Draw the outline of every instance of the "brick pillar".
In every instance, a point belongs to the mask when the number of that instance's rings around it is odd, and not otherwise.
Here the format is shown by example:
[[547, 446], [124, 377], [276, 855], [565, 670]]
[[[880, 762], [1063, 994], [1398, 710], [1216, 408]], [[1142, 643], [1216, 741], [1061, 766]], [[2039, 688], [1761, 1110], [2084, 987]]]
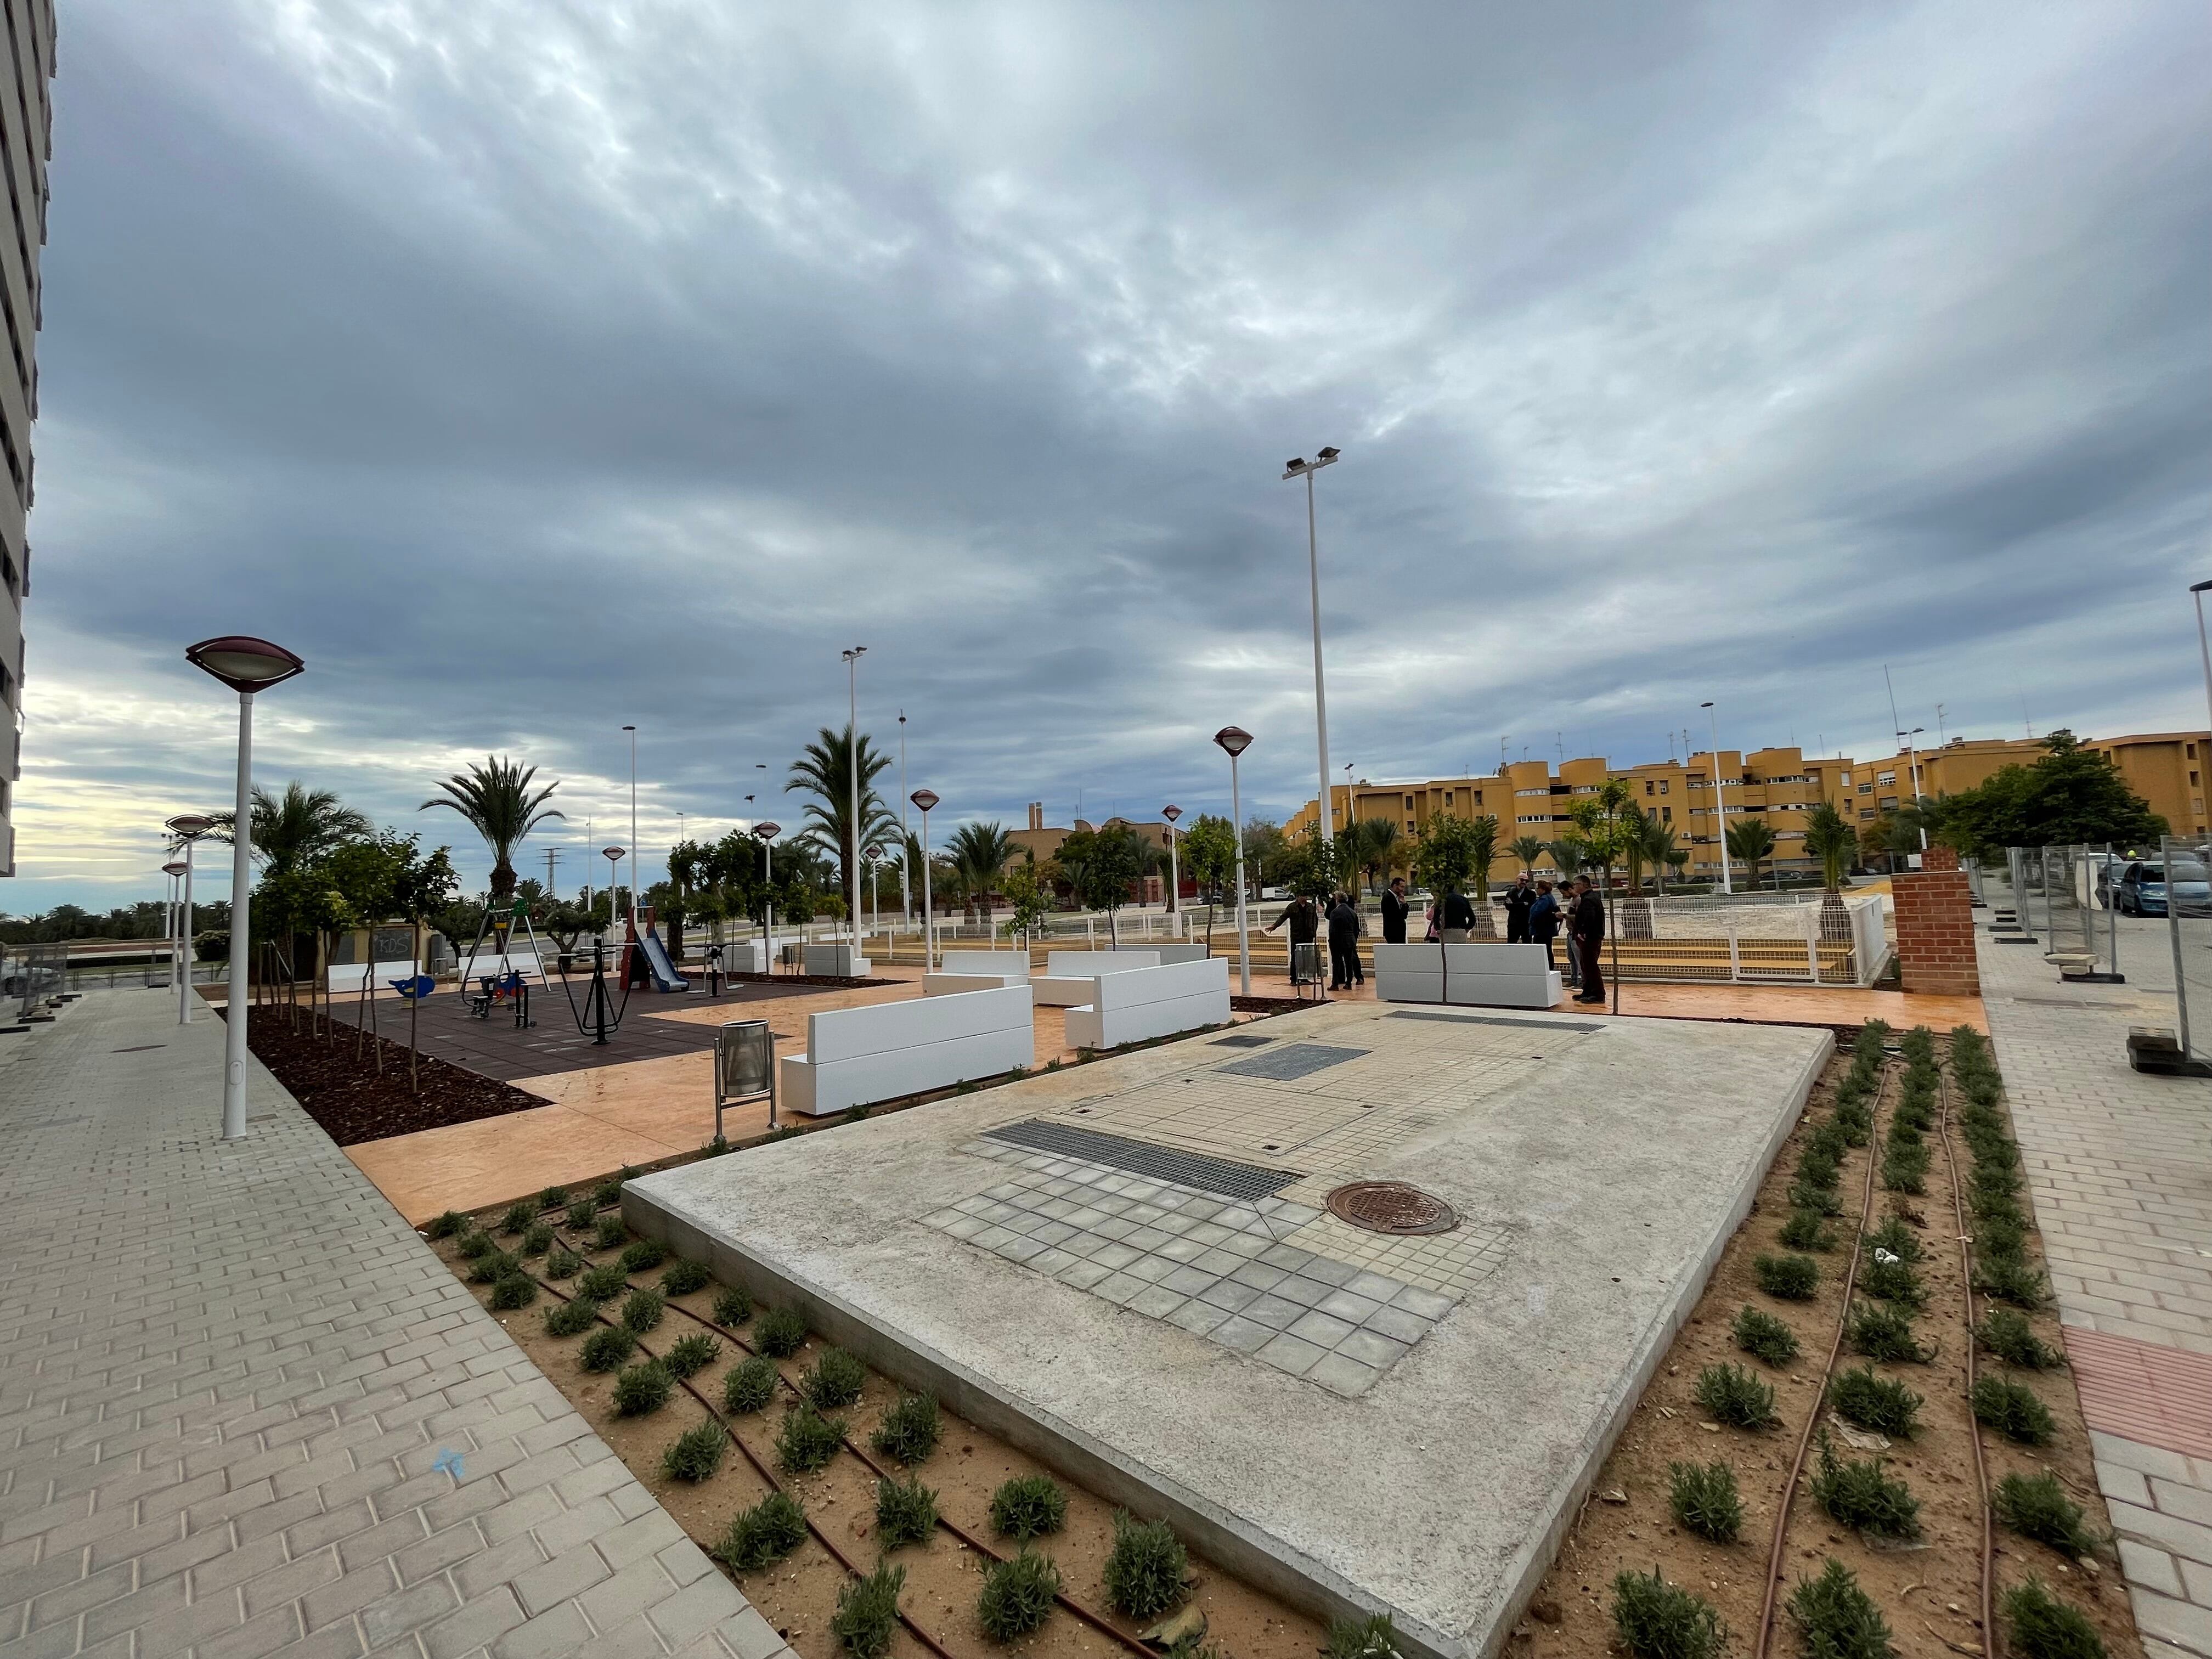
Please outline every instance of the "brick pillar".
[[1952, 848], [1932, 845], [1924, 852], [1920, 872], [1901, 871], [1892, 878], [1902, 986], [1905, 992], [1953, 995], [1979, 995], [1979, 985], [1968, 881]]

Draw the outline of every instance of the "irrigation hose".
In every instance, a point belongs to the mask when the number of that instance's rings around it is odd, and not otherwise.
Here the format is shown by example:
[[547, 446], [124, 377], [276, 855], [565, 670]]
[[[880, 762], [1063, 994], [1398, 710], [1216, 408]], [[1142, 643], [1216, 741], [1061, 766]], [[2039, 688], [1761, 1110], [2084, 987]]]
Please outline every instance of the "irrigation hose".
[[1860, 1221], [1844, 1281], [1836, 1333], [1820, 1380], [1820, 1391], [1799, 1438], [1792, 1467], [1779, 1501], [1770, 1552], [1759, 1629], [1753, 1659], [1767, 1659], [1771, 1647], [1778, 1591], [1783, 1571], [1794, 1497], [1826, 1397], [1826, 1389], [1839, 1355], [1849, 1320], [1858, 1264], [1873, 1208], [1875, 1170], [1879, 1154], [1881, 1104], [1889, 1091], [1890, 1070], [1886, 1065], [1881, 1088], [1877, 1093], [1867, 1153], [1867, 1164]]
[[[1130, 1653], [1156, 1659], [1155, 1650], [1102, 1614], [1068, 1595], [1064, 1589], [1054, 1593], [1055, 1602]], [[936, 1523], [957, 1541], [994, 1564], [1001, 1564], [1009, 1559], [940, 1512]], [[759, 1358], [759, 1351], [733, 1330], [672, 1301], [667, 1307], [726, 1340], [742, 1352]], [[848, 1435], [842, 1437], [842, 1445], [880, 1480], [896, 1478]], [[777, 1364], [775, 1369], [777, 1379], [800, 1403], [807, 1403], [805, 1395]], [[547, 1284], [545, 1287], [565, 1301], [572, 1299]], [[624, 1279], [632, 1291], [642, 1288]], [[562, 1237], [559, 1227], [554, 1229], [556, 1239]]]
[[1994, 1547], [1992, 1510], [1979, 1422], [1972, 1409], [1977, 1376], [1972, 1243], [1961, 1200], [1958, 1160], [1952, 1143], [1949, 1079], [1948, 1069], [1938, 1074], [1942, 1104], [1941, 1131], [1952, 1188], [1952, 1199], [1962, 1268], [1962, 1291], [1966, 1304], [1966, 1395], [1981, 1516], [1980, 1609], [1983, 1652], [1994, 1653]]

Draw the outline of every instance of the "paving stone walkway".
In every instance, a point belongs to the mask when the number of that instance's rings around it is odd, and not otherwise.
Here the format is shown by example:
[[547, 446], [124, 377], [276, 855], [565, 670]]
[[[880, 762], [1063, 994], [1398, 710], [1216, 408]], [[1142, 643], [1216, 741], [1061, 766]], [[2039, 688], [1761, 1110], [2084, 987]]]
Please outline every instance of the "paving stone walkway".
[[2128, 1069], [2123, 1044], [2129, 1024], [2172, 1025], [2172, 955], [2162, 924], [2122, 921], [2119, 953], [2127, 986], [2064, 985], [2038, 947], [1991, 944], [1982, 910], [1978, 952], [1990, 1025], [2007, 1085], [2067, 1340], [2138, 1623], [2151, 1654], [2212, 1656], [2212, 1082], [2143, 1077]]
[[217, 1139], [222, 1025], [212, 1018], [180, 1029], [163, 994], [127, 989], [89, 994], [52, 1024], [0, 1045], [0, 1659], [94, 1653], [117, 1659], [248, 1659], [265, 1654], [518, 1659], [571, 1655], [767, 1659], [790, 1650], [380, 1196], [257, 1064], [247, 1140], [228, 1146]]

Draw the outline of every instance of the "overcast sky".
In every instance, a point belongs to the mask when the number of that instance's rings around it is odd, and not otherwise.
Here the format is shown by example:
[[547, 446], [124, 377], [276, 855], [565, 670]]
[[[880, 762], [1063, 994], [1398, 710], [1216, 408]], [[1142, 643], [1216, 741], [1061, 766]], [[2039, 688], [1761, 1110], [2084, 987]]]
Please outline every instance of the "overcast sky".
[[2186, 584], [2212, 569], [2212, 33], [2201, 3], [1811, 7], [726, 4], [673, 0], [75, 0], [63, 10], [44, 308], [37, 507], [15, 912], [156, 895], [161, 817], [228, 799], [235, 704], [180, 659], [193, 638], [252, 631], [301, 651], [310, 672], [261, 700], [257, 776], [305, 779], [487, 863], [455, 818], [413, 812], [435, 776], [495, 750], [561, 778], [564, 889], [586, 848], [628, 839], [626, 723], [635, 723], [647, 873], [679, 823], [716, 833], [847, 703], [841, 647], [861, 642], [860, 720], [881, 737], [909, 715], [908, 773], [957, 818], [1101, 816], [1226, 809], [1218, 726], [1248, 726], [1247, 810], [1285, 813], [1315, 791], [1304, 486], [1279, 479], [1287, 457], [1341, 447], [1317, 489], [1332, 762], [1372, 778], [1494, 769], [1499, 752], [1659, 759], [1716, 698], [1723, 746], [1889, 750], [1888, 663], [1903, 722], [1975, 736], [2163, 729], [2206, 718]]

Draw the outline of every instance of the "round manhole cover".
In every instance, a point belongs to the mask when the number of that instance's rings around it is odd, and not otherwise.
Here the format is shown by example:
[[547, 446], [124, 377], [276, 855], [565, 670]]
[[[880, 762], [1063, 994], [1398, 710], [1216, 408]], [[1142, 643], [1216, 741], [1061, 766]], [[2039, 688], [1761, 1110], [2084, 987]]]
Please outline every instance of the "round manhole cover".
[[1459, 1219], [1449, 1204], [1407, 1183], [1391, 1182], [1367, 1182], [1347, 1184], [1333, 1190], [1325, 1200], [1328, 1211], [1351, 1224], [1374, 1232], [1401, 1235], [1438, 1234], [1455, 1227]]

